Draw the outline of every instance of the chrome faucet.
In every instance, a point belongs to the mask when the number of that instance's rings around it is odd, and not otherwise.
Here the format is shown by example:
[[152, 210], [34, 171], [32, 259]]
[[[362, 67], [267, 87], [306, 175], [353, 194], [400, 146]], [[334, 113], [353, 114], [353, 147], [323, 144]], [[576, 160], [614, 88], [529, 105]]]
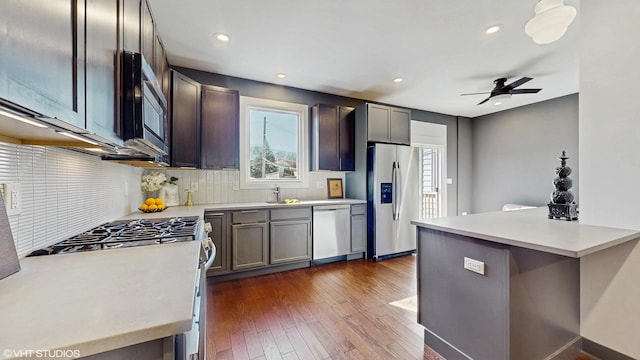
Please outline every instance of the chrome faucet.
[[280, 200], [280, 187], [277, 185], [276, 185], [274, 190], [273, 193], [274, 194], [276, 195], [276, 201], [279, 202]]

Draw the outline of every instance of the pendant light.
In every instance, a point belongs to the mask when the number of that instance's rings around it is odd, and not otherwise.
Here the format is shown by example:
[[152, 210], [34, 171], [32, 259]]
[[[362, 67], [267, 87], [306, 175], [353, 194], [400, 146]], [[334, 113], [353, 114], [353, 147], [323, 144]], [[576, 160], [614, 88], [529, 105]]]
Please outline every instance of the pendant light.
[[525, 27], [525, 31], [528, 36], [532, 37], [534, 42], [538, 44], [546, 44], [551, 43], [561, 38], [565, 33], [568, 27], [575, 18], [577, 11], [573, 6], [565, 6], [563, 0], [540, 0], [535, 9], [535, 15], [532, 19], [528, 21]]

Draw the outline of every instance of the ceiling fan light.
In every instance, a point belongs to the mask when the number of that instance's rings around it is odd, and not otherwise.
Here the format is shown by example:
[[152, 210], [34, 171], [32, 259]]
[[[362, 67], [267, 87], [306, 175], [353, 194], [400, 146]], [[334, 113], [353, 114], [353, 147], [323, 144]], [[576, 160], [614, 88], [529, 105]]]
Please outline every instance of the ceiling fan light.
[[495, 96], [491, 99], [493, 100], [495, 106], [497, 106], [501, 105], [510, 100], [510, 99], [512, 95], [510, 94], [500, 94]]
[[541, 0], [536, 6], [535, 11], [536, 15], [532, 19], [528, 21], [525, 27], [525, 33], [532, 38], [535, 43], [540, 44], [547, 44], [555, 41], [561, 38], [565, 33], [568, 27], [575, 18], [577, 11], [574, 7], [564, 5], [562, 0]]

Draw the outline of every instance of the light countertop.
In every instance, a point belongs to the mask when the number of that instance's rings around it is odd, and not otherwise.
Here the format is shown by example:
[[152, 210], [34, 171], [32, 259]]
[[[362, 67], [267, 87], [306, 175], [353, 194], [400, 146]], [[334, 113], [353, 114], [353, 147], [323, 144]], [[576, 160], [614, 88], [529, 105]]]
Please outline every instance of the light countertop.
[[289, 204], [269, 202], [249, 202], [200, 204], [189, 206], [176, 206], [170, 207], [161, 212], [149, 213], [144, 213], [137, 210], [121, 218], [122, 219], [157, 218], [183, 216], [197, 216], [202, 217], [205, 211], [230, 211], [252, 209], [263, 209], [287, 207], [299, 207], [310, 206], [331, 205], [346, 204], [350, 205], [357, 204], [366, 204], [366, 200], [348, 199], [327, 199], [323, 200], [302, 200], [296, 204]]
[[198, 279], [198, 263], [201, 243], [193, 241], [91, 252], [21, 258], [21, 271], [0, 281], [0, 359], [11, 358], [7, 350], [77, 350], [84, 356], [185, 332], [191, 328], [195, 286]]
[[513, 211], [504, 211], [481, 213], [464, 216], [459, 216], [422, 220], [415, 220], [410, 223], [417, 226], [514, 246], [572, 257], [581, 257], [640, 237], [640, 232], [633, 230], [621, 229], [581, 224], [577, 221], [570, 221], [547, 218], [548, 209], [544, 207], [539, 208]]

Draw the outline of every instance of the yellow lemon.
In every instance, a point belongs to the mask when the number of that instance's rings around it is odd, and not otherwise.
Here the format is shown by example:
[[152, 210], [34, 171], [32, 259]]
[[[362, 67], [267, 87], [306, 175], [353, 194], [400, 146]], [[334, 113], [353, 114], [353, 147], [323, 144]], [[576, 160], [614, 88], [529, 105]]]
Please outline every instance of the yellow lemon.
[[155, 204], [158, 205], [164, 204], [163, 199], [161, 198], [155, 198]]
[[158, 206], [154, 204], [150, 205], [149, 204], [148, 210], [149, 210], [153, 211], [158, 210]]
[[163, 210], [165, 209], [165, 205], [163, 204], [158, 204], [157, 207], [159, 210]]
[[144, 203], [140, 205], [139, 209], [143, 211], [149, 210], [148, 209], [148, 205], [145, 203]]
[[145, 202], [146, 205], [150, 206], [155, 204], [155, 199], [153, 198], [147, 198]]

